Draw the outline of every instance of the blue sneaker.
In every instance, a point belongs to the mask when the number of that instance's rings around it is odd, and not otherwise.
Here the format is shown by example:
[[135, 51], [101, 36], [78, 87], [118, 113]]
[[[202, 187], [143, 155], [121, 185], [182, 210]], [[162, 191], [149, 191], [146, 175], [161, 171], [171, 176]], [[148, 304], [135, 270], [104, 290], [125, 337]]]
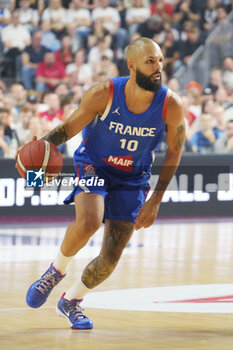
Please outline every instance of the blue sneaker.
[[93, 323], [87, 316], [83, 315], [83, 311], [84, 311], [80, 306], [80, 301], [78, 300], [73, 299], [69, 301], [68, 300], [64, 298], [65, 293], [64, 293], [58, 302], [56, 310], [58, 315], [67, 318], [68, 321], [72, 329], [92, 329], [93, 327]]
[[52, 290], [65, 276], [55, 269], [52, 264], [51, 264], [48, 270], [42, 275], [40, 279], [33, 283], [28, 290], [26, 297], [26, 301], [29, 306], [33, 308], [38, 308], [45, 303], [48, 297]]

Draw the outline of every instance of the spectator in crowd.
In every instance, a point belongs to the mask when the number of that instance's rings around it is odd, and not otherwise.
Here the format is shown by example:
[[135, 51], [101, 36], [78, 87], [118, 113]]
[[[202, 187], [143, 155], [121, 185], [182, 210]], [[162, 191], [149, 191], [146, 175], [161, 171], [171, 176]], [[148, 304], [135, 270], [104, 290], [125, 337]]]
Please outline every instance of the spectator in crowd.
[[55, 89], [56, 85], [62, 82], [66, 83], [67, 81], [67, 77], [64, 66], [61, 62], [56, 62], [55, 58], [55, 54], [52, 52], [47, 52], [44, 56], [44, 60], [40, 63], [39, 63], [37, 68], [36, 71], [36, 91], [52, 91]]
[[55, 94], [59, 97], [60, 101], [61, 99], [70, 95], [70, 90], [68, 85], [69, 84], [61, 83], [57, 85], [54, 92], [55, 92]]
[[202, 43], [200, 36], [200, 30], [196, 27], [192, 27], [188, 33], [187, 34], [188, 38], [187, 41], [183, 42], [182, 51], [182, 55], [183, 61], [186, 65], [189, 61], [191, 56]]
[[228, 121], [227, 121], [225, 129], [225, 131], [221, 137], [215, 142], [214, 147], [214, 152], [217, 153], [233, 153], [233, 119], [232, 119]]
[[5, 108], [0, 108], [0, 122], [4, 124], [4, 136], [6, 136], [11, 140], [13, 137], [13, 133], [11, 127], [9, 125], [9, 111]]
[[13, 100], [15, 112], [17, 112], [13, 114], [19, 114], [21, 107], [24, 106], [26, 100], [27, 92], [24, 87], [21, 83], [13, 83], [10, 88], [10, 94]]
[[[13, 11], [11, 18], [11, 23], [3, 29], [1, 35], [1, 39], [3, 43], [6, 57], [9, 61], [8, 65], [8, 69], [15, 75], [19, 71], [20, 76], [19, 64], [20, 66], [20, 55], [26, 46], [30, 44], [31, 40], [30, 35], [28, 29], [19, 23], [19, 11]], [[17, 81], [21, 77], [17, 75]]]
[[55, 52], [56, 61], [58, 61], [62, 63], [65, 67], [69, 64], [73, 62], [73, 55], [72, 50], [71, 41], [70, 37], [66, 35], [66, 36], [63, 37], [61, 41], [61, 48]]
[[186, 95], [190, 96], [191, 106], [190, 104], [189, 110], [195, 115], [198, 120], [201, 115], [202, 111], [202, 97], [201, 99], [203, 89], [201, 85], [195, 81], [191, 81], [185, 86], [186, 94]]
[[54, 32], [58, 39], [61, 39], [64, 34], [65, 34], [66, 16], [66, 11], [67, 11], [62, 5], [62, 4], [61, 0], [49, 0], [49, 7], [44, 10], [42, 16], [42, 21], [50, 21], [51, 26], [51, 30]]
[[[134, 0], [123, 0], [123, 5], [125, 9], [132, 8], [134, 4]], [[143, 7], [149, 8], [150, 6], [150, 0], [142, 0], [142, 3]]]
[[9, 157], [10, 153], [10, 138], [4, 134], [5, 130], [5, 125], [0, 119], [0, 159], [2, 158]]
[[40, 109], [40, 105], [38, 101], [38, 96], [34, 93], [36, 92], [31, 92], [33, 93], [29, 93], [26, 100], [25, 107], [31, 110], [32, 114], [34, 115], [38, 115], [39, 112], [41, 108]]
[[49, 50], [54, 52], [60, 49], [61, 45], [60, 41], [58, 40], [56, 36], [51, 30], [51, 24], [50, 20], [45, 20], [47, 21], [43, 21], [41, 25], [41, 30], [42, 38], [41, 45], [45, 47]]
[[44, 125], [42, 124], [44, 124], [43, 120], [37, 116], [32, 116], [29, 121], [28, 128], [29, 132], [29, 136], [24, 140], [24, 144], [25, 144], [32, 141], [33, 137], [35, 137], [38, 139], [40, 139], [44, 134], [44, 129], [43, 131]]
[[163, 20], [172, 19], [173, 15], [174, 8], [173, 4], [169, 1], [163, 0], [156, 0], [151, 3], [151, 15], [158, 14]]
[[199, 22], [200, 18], [200, 16], [197, 12], [194, 1], [190, 0], [179, 0], [175, 7], [174, 11], [173, 20], [176, 28], [180, 31], [182, 30], [183, 26], [186, 21], [190, 20], [193, 22]]
[[161, 31], [159, 33], [158, 40], [158, 44], [161, 45], [163, 44], [165, 40], [168, 33], [172, 32], [174, 39], [177, 43], [178, 43], [180, 39], [180, 35], [178, 31], [172, 25], [172, 20], [168, 19], [166, 20], [164, 20], [162, 24]]
[[220, 24], [224, 24], [227, 20], [227, 12], [225, 7], [221, 5], [220, 4], [217, 8], [217, 20], [216, 25]]
[[233, 5], [233, 4], [232, 0], [218, 0], [220, 5], [222, 5], [228, 14], [232, 9]]
[[175, 7], [174, 12], [173, 19], [174, 17], [174, 23], [177, 24], [179, 29], [183, 27], [184, 22], [190, 20], [194, 22], [199, 22], [200, 18], [200, 15], [199, 15], [194, 1], [190, 0], [179, 0]]
[[218, 33], [210, 43], [209, 48], [209, 59], [208, 57], [210, 67], [221, 67], [224, 57], [228, 56], [232, 56], [233, 36], [232, 37], [233, 29], [233, 25], [232, 21], [228, 20], [227, 16], [227, 12], [225, 8], [220, 5], [217, 9], [218, 17], [217, 21], [215, 25], [218, 29]]
[[94, 81], [99, 81], [97, 77], [98, 77], [99, 74], [102, 74], [104, 76], [104, 80], [110, 79], [111, 77], [115, 77], [119, 75], [119, 72], [117, 67], [115, 63], [112, 62], [112, 58], [105, 53], [104, 53], [101, 58], [100, 62], [96, 63], [94, 71]]
[[30, 33], [34, 33], [32, 32], [38, 27], [39, 19], [39, 15], [37, 10], [30, 7], [30, 1], [28, 0], [20, 0], [19, 5], [19, 21], [22, 25], [26, 26]]
[[218, 13], [217, 12], [218, 1], [216, 0], [207, 0], [207, 1], [204, 7], [203, 5], [201, 16], [201, 28], [208, 33], [209, 32], [213, 29], [217, 20]]
[[182, 65], [182, 61], [181, 63], [179, 49], [180, 49], [179, 44], [175, 39], [172, 31], [171, 31], [166, 34], [166, 35], [165, 39], [161, 47], [164, 57], [164, 68], [166, 72], [168, 77], [172, 77], [173, 72], [176, 72]]
[[15, 131], [17, 135], [19, 141], [19, 145], [23, 145], [25, 143], [25, 139], [28, 139], [29, 135], [30, 137], [30, 132], [28, 128], [29, 122], [33, 115], [33, 114], [32, 110], [27, 107], [22, 107], [19, 114], [17, 122], [12, 124], [12, 127]]
[[73, 54], [80, 49], [83, 48], [83, 43], [82, 39], [78, 36], [76, 32], [76, 28], [75, 24], [71, 22], [72, 23], [67, 23], [66, 27], [67, 35], [69, 36], [71, 43], [71, 49]]
[[179, 80], [177, 78], [174, 77], [170, 78], [167, 82], [167, 84], [166, 84], [169, 89], [171, 89], [171, 90], [179, 95], [180, 95], [180, 89]]
[[76, 29], [76, 31], [78, 35], [82, 41], [82, 47], [86, 46], [87, 39], [88, 33], [89, 35], [92, 31], [91, 24], [91, 18], [90, 11], [86, 8], [82, 8], [83, 2], [84, 1], [80, 0], [72, 0], [69, 5], [69, 9], [67, 10], [66, 17], [67, 24], [69, 23], [73, 23]]
[[138, 29], [138, 34], [139, 32], [140, 36], [151, 38], [152, 38], [156, 41], [157, 41], [156, 34], [157, 36], [161, 33], [163, 24], [163, 20], [157, 15], [155, 15], [151, 17], [146, 21], [141, 24], [140, 25]]
[[215, 101], [214, 106], [213, 110], [212, 108], [211, 114], [213, 118], [214, 126], [215, 127], [219, 130], [223, 131], [225, 130], [226, 122], [224, 112], [224, 108], [217, 103]]
[[143, 5], [143, 1], [141, 0], [134, 0], [133, 5], [133, 6], [127, 9], [126, 12], [126, 18], [125, 18], [128, 28], [129, 36], [131, 37], [134, 33], [138, 31], [138, 29], [139, 25], [147, 20], [150, 16], [150, 10], [148, 7], [144, 7]]
[[190, 95], [182, 95], [181, 97], [183, 105], [184, 110], [184, 114], [186, 123], [186, 136], [188, 140], [190, 140], [193, 134], [199, 130], [198, 119], [196, 115], [190, 110], [190, 107], [192, 103], [192, 99]]
[[109, 0], [99, 0], [100, 5], [101, 6], [93, 10], [92, 15], [92, 19], [94, 22], [98, 19], [102, 20], [104, 28], [113, 36], [114, 47], [116, 50], [116, 54], [117, 58], [121, 58], [123, 55], [123, 49], [128, 43], [128, 35], [126, 29], [121, 27], [121, 20], [118, 11], [114, 8], [110, 6], [109, 5]]
[[38, 66], [39, 63], [43, 61], [45, 53], [49, 51], [48, 50], [47, 48], [41, 45], [42, 37], [41, 32], [38, 31], [34, 33], [32, 37], [32, 41], [31, 45], [27, 46], [24, 50], [21, 57], [22, 61], [22, 68], [21, 72], [22, 82], [24, 86], [27, 90], [31, 90], [35, 89], [35, 78], [36, 70]]
[[73, 103], [78, 107], [79, 103], [80, 104], [82, 96], [83, 96], [84, 91], [82, 87], [82, 86], [76, 84], [72, 86], [71, 90], [73, 97]]
[[226, 108], [230, 107], [230, 102], [228, 101], [228, 97], [226, 89], [222, 87], [223, 88], [220, 88], [216, 91], [215, 96], [215, 101], [225, 109], [228, 109]]
[[213, 101], [214, 99], [214, 95], [212, 89], [208, 87], [207, 87], [203, 89], [202, 98], [202, 109], [203, 111], [204, 105], [205, 103], [210, 100]]
[[86, 63], [85, 62], [85, 49], [81, 49], [76, 52], [75, 56], [74, 63], [69, 64], [66, 68], [66, 72], [68, 76], [70, 85], [72, 86], [78, 84], [84, 85], [88, 85], [92, 83], [93, 79], [93, 69], [91, 65]]
[[46, 111], [42, 112], [39, 113], [40, 118], [44, 120], [45, 121], [53, 122], [53, 127], [54, 127], [60, 123], [64, 116], [64, 113], [62, 109], [61, 110], [60, 101], [58, 95], [55, 93], [50, 93], [52, 92], [45, 94], [43, 103], [44, 102], [48, 107], [48, 108]]
[[[189, 64], [190, 60], [190, 59], [193, 54], [199, 47], [203, 42], [202, 41], [200, 35], [200, 31], [197, 27], [193, 27], [188, 33], [188, 39], [181, 45], [182, 59], [182, 60], [185, 65]], [[195, 71], [195, 80], [203, 86], [204, 86], [203, 75], [204, 77], [204, 62], [201, 58], [193, 63], [193, 71]]]
[[224, 70], [223, 77], [223, 82], [226, 88], [232, 91], [233, 91], [233, 58], [231, 57], [225, 57], [223, 61], [223, 66]]
[[223, 87], [222, 71], [221, 68], [213, 67], [210, 73], [210, 80], [207, 86], [209, 88], [215, 93], [218, 89]]
[[87, 45], [89, 51], [90, 49], [98, 44], [98, 40], [106, 37], [110, 38], [110, 43], [112, 42], [112, 38], [110, 34], [107, 29], [105, 29], [103, 21], [102, 22], [101, 18], [97, 19], [93, 22], [93, 32], [88, 36]]
[[217, 128], [213, 127], [213, 119], [211, 115], [209, 114], [202, 114], [201, 117], [200, 124], [201, 128], [198, 132], [194, 133], [191, 139], [192, 149], [194, 153], [209, 153], [213, 152], [214, 148], [214, 144], [216, 140], [220, 138], [222, 134], [222, 131], [218, 130]]
[[104, 55], [106, 55], [111, 59], [113, 59], [114, 55], [113, 51], [109, 48], [109, 43], [110, 43], [107, 36], [99, 38], [98, 37], [97, 45], [91, 48], [88, 55], [88, 63], [92, 64], [93, 66], [97, 63], [101, 61], [101, 57]]

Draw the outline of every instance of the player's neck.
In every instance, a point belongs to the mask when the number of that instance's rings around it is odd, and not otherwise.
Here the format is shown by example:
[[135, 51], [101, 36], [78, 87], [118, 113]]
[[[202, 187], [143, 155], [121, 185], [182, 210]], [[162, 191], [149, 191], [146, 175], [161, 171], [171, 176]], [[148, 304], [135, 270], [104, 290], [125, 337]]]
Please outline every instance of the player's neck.
[[139, 102], [143, 102], [144, 104], [149, 103], [153, 100], [155, 93], [144, 89], [139, 87], [136, 83], [136, 82], [132, 80], [128, 80], [125, 87], [125, 98], [128, 100], [133, 100]]

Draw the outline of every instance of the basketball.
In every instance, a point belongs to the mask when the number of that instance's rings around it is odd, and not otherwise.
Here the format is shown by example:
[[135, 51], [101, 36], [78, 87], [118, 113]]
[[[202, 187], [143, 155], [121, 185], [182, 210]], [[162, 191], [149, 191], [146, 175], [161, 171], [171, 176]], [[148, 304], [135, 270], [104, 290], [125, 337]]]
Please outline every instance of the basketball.
[[53, 144], [47, 141], [43, 140], [37, 140], [29, 143], [23, 146], [20, 150], [17, 156], [17, 160], [16, 167], [21, 176], [26, 179], [27, 170], [38, 170], [42, 169], [44, 172], [44, 181], [50, 181], [58, 176], [62, 168], [63, 164], [63, 160], [62, 155], [58, 148]]

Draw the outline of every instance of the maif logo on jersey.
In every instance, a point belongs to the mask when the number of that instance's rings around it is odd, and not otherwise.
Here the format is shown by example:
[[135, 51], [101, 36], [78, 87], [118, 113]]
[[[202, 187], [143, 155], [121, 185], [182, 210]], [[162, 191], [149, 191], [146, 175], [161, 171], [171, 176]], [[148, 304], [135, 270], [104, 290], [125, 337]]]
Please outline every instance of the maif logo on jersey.
[[132, 156], [113, 156], [111, 155], [107, 158], [103, 158], [103, 161], [112, 166], [120, 170], [127, 172], [132, 172], [133, 168], [133, 163]]

